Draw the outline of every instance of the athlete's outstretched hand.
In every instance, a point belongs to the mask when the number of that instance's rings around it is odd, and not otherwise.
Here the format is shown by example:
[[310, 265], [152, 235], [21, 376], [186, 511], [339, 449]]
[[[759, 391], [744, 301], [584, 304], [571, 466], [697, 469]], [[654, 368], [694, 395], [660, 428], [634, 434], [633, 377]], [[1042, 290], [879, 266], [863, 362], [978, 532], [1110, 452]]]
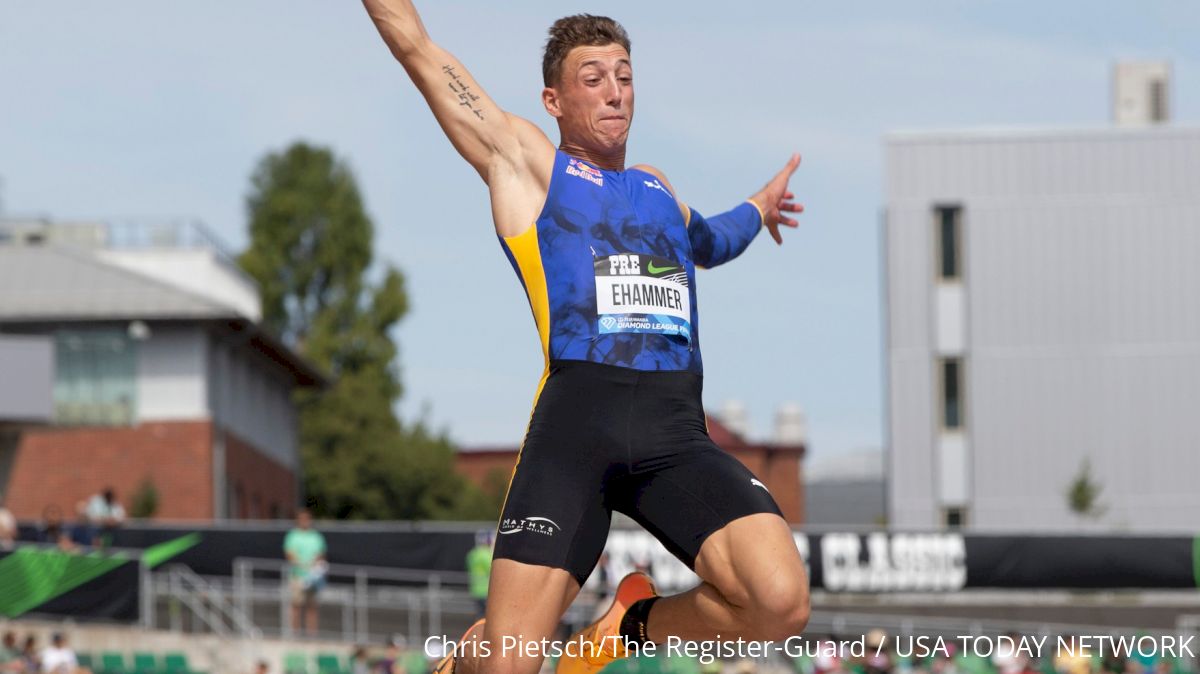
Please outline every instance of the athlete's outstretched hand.
[[769, 181], [764, 188], [750, 198], [762, 211], [765, 226], [777, 244], [782, 244], [782, 238], [779, 232], [779, 225], [783, 225], [794, 228], [798, 227], [798, 221], [785, 215], [784, 212], [799, 213], [804, 210], [803, 205], [793, 201], [795, 197], [794, 193], [788, 190], [788, 181], [800, 163], [800, 154], [793, 154], [784, 168]]

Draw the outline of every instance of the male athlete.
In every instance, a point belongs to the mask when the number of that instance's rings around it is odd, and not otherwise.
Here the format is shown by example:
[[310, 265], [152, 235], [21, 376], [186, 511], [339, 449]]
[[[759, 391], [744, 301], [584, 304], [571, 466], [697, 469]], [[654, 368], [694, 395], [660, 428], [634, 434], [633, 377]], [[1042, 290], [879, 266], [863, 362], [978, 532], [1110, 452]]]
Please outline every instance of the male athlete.
[[664, 643], [670, 635], [688, 640], [734, 639], [779, 640], [801, 632], [809, 616], [806, 574], [790, 531], [767, 489], [740, 463], [716, 447], [708, 437], [701, 400], [702, 371], [694, 275], [695, 266], [712, 267], [740, 255], [763, 225], [780, 244], [779, 225], [797, 226], [784, 212], [801, 212], [786, 184], [800, 161], [797, 155], [760, 191], [729, 212], [706, 218], [677, 199], [664, 173], [648, 165], [625, 166], [626, 142], [635, 107], [629, 39], [618, 23], [603, 17], [580, 15], [555, 21], [544, 53], [542, 103], [559, 125], [561, 140], [557, 149], [535, 124], [502, 111], [456, 58], [431, 40], [410, 0], [363, 0], [380, 34], [424, 97], [451, 143], [488, 185], [496, 233], [529, 298], [546, 364], [498, 528], [486, 615], [436, 671], [457, 674], [533, 674], [544, 658], [537, 648], [502, 649], [505, 636], [530, 645], [549, 639], [604, 549], [613, 509], [627, 514], [652, 533], [703, 580], [695, 589], [659, 598], [646, 575], [632, 573], [619, 586], [613, 607], [601, 620], [567, 642], [558, 673], [594, 672], [643, 643]]

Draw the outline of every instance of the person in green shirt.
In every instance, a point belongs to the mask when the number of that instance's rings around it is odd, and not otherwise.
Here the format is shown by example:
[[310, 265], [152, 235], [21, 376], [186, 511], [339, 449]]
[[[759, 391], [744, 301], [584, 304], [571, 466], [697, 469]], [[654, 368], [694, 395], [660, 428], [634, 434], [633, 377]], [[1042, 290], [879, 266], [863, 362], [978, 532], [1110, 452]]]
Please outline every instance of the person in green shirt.
[[490, 531], [481, 531], [476, 534], [476, 545], [468, 553], [466, 557], [466, 565], [469, 576], [469, 591], [477, 606], [478, 613], [476, 618], [482, 618], [485, 614], [492, 560], [493, 544], [493, 538]]
[[304, 626], [308, 635], [315, 636], [317, 632], [317, 594], [324, 584], [327, 565], [325, 561], [326, 545], [324, 537], [312, 528], [312, 515], [306, 507], [297, 512], [296, 527], [287, 533], [284, 542], [284, 552], [290, 564], [290, 586], [292, 598], [292, 629], [300, 627], [302, 614], [305, 619]]

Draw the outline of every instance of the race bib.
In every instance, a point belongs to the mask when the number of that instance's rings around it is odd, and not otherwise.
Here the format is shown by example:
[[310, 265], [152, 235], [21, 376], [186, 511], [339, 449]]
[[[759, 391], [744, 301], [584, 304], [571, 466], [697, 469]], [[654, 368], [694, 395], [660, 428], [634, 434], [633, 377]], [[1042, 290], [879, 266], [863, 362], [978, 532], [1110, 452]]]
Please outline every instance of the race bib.
[[691, 342], [691, 311], [686, 268], [682, 263], [642, 254], [624, 253], [595, 257], [594, 262], [599, 333], [653, 333], [681, 337]]

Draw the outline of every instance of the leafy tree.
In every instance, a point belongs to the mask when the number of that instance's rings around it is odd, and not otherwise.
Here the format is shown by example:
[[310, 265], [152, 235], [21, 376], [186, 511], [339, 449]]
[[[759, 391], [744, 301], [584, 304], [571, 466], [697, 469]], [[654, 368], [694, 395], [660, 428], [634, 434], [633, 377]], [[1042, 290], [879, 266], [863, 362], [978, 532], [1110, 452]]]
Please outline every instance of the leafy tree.
[[159, 492], [153, 481], [149, 477], [145, 477], [141, 482], [131, 498], [130, 516], [134, 518], [151, 518], [156, 514], [159, 504]]
[[330, 375], [332, 384], [324, 391], [298, 391], [296, 398], [300, 413], [300, 440], [305, 489], [316, 515], [360, 519], [405, 518], [494, 517], [498, 510], [488, 508], [487, 499], [453, 470], [454, 451], [445, 435], [430, 433], [421, 422], [406, 428], [395, 416], [394, 405], [403, 392], [396, 362], [397, 349], [389, 334], [409, 310], [403, 274], [391, 265], [384, 265], [379, 283], [370, 283], [373, 229], [351, 170], [328, 149], [297, 142], [280, 153], [267, 154], [257, 165], [247, 201], [251, 243], [239, 262], [261, 287], [264, 324]]
[[1081, 464], [1080, 471], [1072, 481], [1068, 487], [1066, 495], [1070, 509], [1081, 517], [1096, 518], [1101, 517], [1106, 509], [1100, 502], [1100, 495], [1103, 490], [1101, 485], [1094, 480], [1091, 474], [1090, 460], [1085, 458]]

